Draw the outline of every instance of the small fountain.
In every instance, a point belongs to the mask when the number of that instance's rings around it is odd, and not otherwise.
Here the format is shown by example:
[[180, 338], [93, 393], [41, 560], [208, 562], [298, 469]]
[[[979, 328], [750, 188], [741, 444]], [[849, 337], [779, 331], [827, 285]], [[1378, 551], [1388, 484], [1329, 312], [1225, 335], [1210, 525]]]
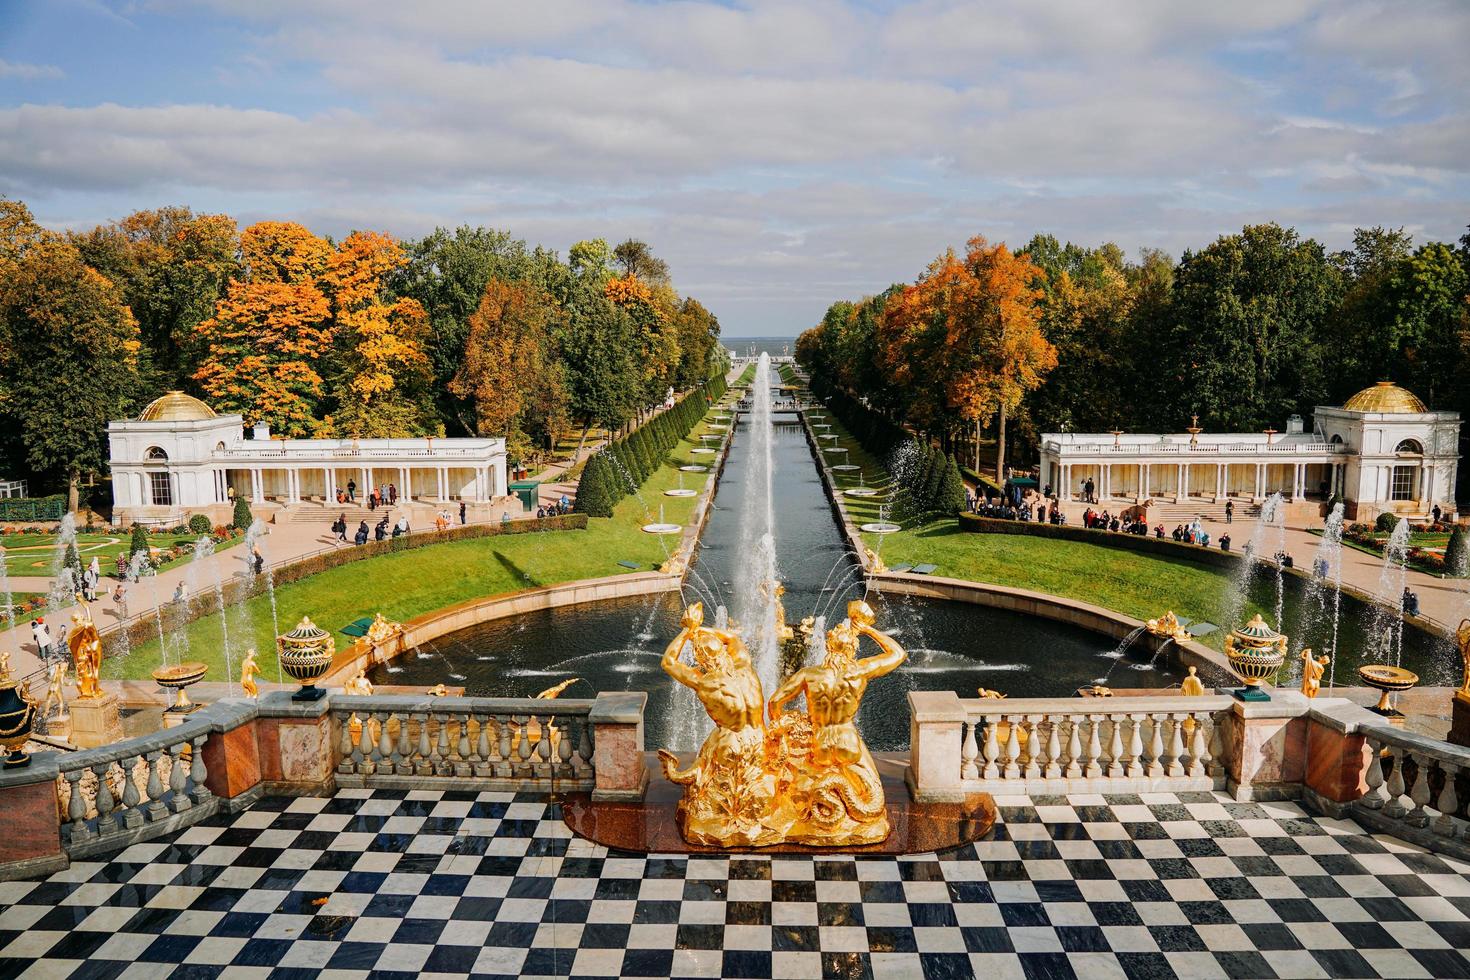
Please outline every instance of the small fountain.
[[843, 462], [839, 464], [834, 464], [829, 467], [832, 471], [847, 472], [860, 470], [860, 465], [849, 462], [849, 450], [845, 447], [841, 447], [843, 458]]
[[858, 476], [858, 486], [846, 489], [843, 493], [847, 496], [858, 498], [870, 498], [878, 495], [879, 491], [874, 488], [867, 487], [865, 483], [865, 474], [859, 467]]
[[685, 488], [683, 484], [683, 473], [681, 468], [678, 479], [678, 487], [669, 489], [663, 492], [665, 496], [676, 497], [692, 497], [697, 495], [697, 491]]
[[[271, 615], [272, 625], [272, 635], [279, 635], [280, 631], [276, 596], [274, 588], [273, 571], [263, 552], [264, 538], [268, 532], [265, 523], [257, 517], [252, 523], [247, 531], [241, 547], [246, 550], [243, 559], [246, 564], [246, 580], [248, 581], [257, 574], [264, 576]], [[284, 676], [278, 660], [278, 682], [284, 683]]]
[[879, 510], [879, 521], [866, 523], [860, 526], [861, 531], [883, 535], [901, 530], [901, 526], [888, 519], [889, 506], [883, 503]]
[[79, 560], [76, 566], [71, 565], [70, 559], [76, 552], [77, 533], [74, 513], [65, 513], [60, 521], [56, 535], [57, 539], [52, 568], [53, 581], [47, 597], [47, 613], [53, 615], [59, 615], [61, 611], [75, 602], [76, 594], [81, 586]]
[[668, 522], [664, 518], [663, 504], [659, 505], [659, 519], [655, 522], [651, 522], [642, 526], [642, 530], [647, 533], [661, 535], [678, 533], [682, 531], [682, 526]]
[[1410, 529], [1408, 520], [1400, 519], [1395, 525], [1385, 546], [1376, 595], [1375, 625], [1383, 628], [1384, 646], [1379, 655], [1386, 663], [1391, 656], [1395, 667], [1401, 664], [1403, 640], [1403, 594], [1407, 584], [1407, 554], [1410, 537]]

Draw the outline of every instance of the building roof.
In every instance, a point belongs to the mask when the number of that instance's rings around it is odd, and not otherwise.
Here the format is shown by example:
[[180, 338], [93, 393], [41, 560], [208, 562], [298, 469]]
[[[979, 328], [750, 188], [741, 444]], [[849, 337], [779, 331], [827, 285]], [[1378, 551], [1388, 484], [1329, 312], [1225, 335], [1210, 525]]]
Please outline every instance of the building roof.
[[211, 419], [217, 417], [217, 413], [204, 402], [179, 390], [171, 390], [147, 405], [140, 414], [139, 420], [150, 422], [194, 421]]
[[1373, 386], [1364, 389], [1355, 394], [1343, 404], [1343, 410], [1370, 413], [1419, 414], [1429, 411], [1422, 400], [1411, 392], [1389, 381], [1380, 381]]

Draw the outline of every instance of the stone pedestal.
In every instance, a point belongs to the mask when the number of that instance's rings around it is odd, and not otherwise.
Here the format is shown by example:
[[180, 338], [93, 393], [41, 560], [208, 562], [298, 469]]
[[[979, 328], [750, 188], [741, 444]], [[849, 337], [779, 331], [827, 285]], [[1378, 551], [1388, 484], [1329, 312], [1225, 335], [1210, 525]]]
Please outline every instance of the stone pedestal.
[[115, 694], [105, 693], [101, 697], [93, 699], [77, 699], [70, 702], [69, 706], [72, 722], [71, 742], [79, 748], [86, 749], [109, 745], [122, 739], [123, 733], [120, 721], [119, 700]]
[[618, 692], [598, 694], [588, 717], [595, 733], [594, 760], [595, 787], [591, 797], [594, 802], [631, 801], [642, 800], [647, 789], [650, 774], [645, 764], [643, 714], [647, 699], [647, 692]]
[[1470, 747], [1470, 696], [1463, 691], [1457, 691], [1452, 699], [1452, 713], [1451, 726], [1447, 740], [1454, 744]]
[[1310, 700], [1300, 693], [1277, 689], [1266, 702], [1237, 702], [1226, 720], [1225, 742], [1228, 791], [1240, 801], [1290, 799], [1300, 795], [1306, 770], [1307, 731], [1305, 717], [1311, 706]]
[[257, 701], [256, 739], [259, 774], [266, 793], [302, 796], [331, 795], [336, 789], [333, 767], [329, 697], [307, 702], [293, 701], [290, 692], [276, 691], [263, 696]]
[[911, 719], [911, 760], [905, 778], [913, 799], [920, 803], [959, 802], [965, 799], [961, 776], [963, 728], [967, 715], [958, 695], [952, 691], [935, 692], [909, 692], [908, 697]]
[[36, 757], [31, 765], [22, 769], [0, 771], [0, 814], [4, 814], [4, 832], [0, 834], [0, 881], [37, 877], [68, 868], [69, 861], [61, 843], [56, 799], [57, 753], [51, 752]]

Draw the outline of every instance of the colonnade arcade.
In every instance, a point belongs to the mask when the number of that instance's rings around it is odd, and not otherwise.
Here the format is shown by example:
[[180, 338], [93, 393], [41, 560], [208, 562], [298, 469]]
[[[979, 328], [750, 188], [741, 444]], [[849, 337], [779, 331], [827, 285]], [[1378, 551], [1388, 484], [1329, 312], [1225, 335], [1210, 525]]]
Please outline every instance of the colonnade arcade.
[[484, 502], [505, 494], [507, 488], [498, 485], [496, 469], [492, 466], [412, 466], [332, 465], [320, 466], [270, 467], [266, 466], [220, 469], [216, 476], [221, 501], [227, 499], [229, 490], [254, 503], [275, 502], [287, 505], [311, 501], [335, 502], [338, 490], [345, 494], [353, 483], [358, 501], [365, 500], [373, 487], [380, 487], [386, 495], [392, 485], [400, 501], [451, 501]]
[[1092, 479], [1097, 499], [1120, 498], [1142, 501], [1156, 496], [1178, 500], [1192, 497], [1219, 500], [1230, 498], [1261, 500], [1276, 492], [1291, 500], [1330, 496], [1341, 492], [1346, 464], [1294, 462], [1118, 462], [1104, 461], [1046, 462], [1041, 482], [1051, 485], [1054, 493], [1068, 499], [1081, 499], [1085, 482]]

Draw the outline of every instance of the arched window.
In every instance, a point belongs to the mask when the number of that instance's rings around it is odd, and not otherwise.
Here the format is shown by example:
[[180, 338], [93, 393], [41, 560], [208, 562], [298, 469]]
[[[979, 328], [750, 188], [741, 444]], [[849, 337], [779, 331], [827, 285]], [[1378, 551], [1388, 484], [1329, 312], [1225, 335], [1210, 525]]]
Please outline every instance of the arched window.
[[221, 441], [216, 444], [215, 451], [217, 453], [223, 453], [226, 451], [226, 447], [225, 442]]
[[1344, 441], [1341, 434], [1334, 433], [1331, 438], [1330, 442], [1334, 444], [1343, 444]]
[[149, 448], [145, 454], [145, 458], [150, 461], [168, 461], [168, 456], [166, 451], [159, 447], [155, 446]]
[[1412, 439], [1407, 439], [1400, 442], [1396, 447], [1395, 452], [1401, 454], [1423, 455], [1424, 450], [1422, 444], [1416, 440]]

